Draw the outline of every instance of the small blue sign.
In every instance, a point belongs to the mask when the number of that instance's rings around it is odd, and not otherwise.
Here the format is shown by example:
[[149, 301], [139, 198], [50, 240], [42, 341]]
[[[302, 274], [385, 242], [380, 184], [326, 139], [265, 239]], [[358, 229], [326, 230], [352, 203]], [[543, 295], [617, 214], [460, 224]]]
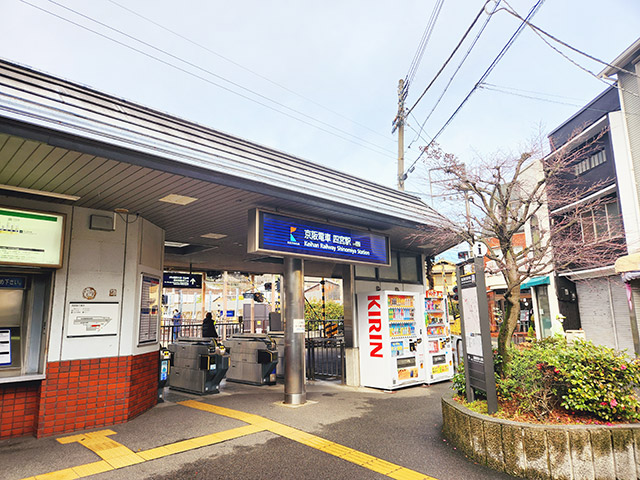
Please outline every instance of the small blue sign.
[[227, 310], [226, 313], [226, 317], [234, 317], [235, 315], [235, 310]]
[[264, 212], [260, 212], [259, 249], [272, 252], [282, 252], [329, 259], [381, 265], [389, 265], [389, 240], [387, 236], [365, 231], [355, 230]]
[[14, 276], [0, 276], [0, 289], [26, 289], [26, 277]]

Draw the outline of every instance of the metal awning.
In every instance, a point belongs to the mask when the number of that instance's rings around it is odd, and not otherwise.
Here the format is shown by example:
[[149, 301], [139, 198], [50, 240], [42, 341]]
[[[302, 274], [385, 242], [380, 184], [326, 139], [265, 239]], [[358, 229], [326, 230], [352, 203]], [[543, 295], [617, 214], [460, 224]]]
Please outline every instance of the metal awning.
[[523, 290], [531, 288], [537, 286], [542, 285], [546, 285], [550, 284], [550, 278], [547, 274], [547, 276], [534, 277], [534, 278], [528, 280], [521, 284], [521, 285], [520, 289]]
[[[266, 258], [247, 253], [247, 212], [253, 208], [264, 208], [286, 215], [303, 217], [330, 224], [380, 232], [390, 237], [392, 248], [433, 255], [453, 246], [434, 232], [435, 214], [418, 197], [386, 187], [160, 112], [25, 67], [0, 60], [0, 195], [19, 195], [22, 188], [60, 197], [48, 200], [85, 208], [109, 211], [122, 208], [147, 219], [166, 231], [166, 240], [187, 246], [166, 248], [165, 262], [168, 266], [236, 270], [260, 273], [278, 273], [282, 267]], [[174, 196], [192, 203], [185, 204], [168, 203], [161, 199]]]

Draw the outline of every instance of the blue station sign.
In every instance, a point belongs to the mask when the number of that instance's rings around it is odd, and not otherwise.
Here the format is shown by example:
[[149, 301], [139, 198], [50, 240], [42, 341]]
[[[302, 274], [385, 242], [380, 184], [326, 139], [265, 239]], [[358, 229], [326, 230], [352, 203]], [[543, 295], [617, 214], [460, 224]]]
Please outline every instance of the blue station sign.
[[381, 265], [390, 265], [390, 252], [389, 238], [385, 235], [326, 224], [271, 213], [253, 209], [250, 213], [250, 222], [248, 248], [249, 253], [255, 253], [286, 254], [295, 256], [316, 258], [349, 263], [361, 263]]

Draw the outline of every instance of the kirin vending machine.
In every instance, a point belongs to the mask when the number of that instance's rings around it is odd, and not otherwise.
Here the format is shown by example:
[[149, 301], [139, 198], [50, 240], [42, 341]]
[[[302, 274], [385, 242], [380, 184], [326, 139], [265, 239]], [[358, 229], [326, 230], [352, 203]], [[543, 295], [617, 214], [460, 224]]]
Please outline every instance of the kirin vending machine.
[[426, 382], [426, 369], [424, 349], [422, 344], [425, 331], [421, 305], [424, 294], [408, 292], [380, 291], [372, 293], [357, 295], [360, 348], [360, 363], [361, 385], [388, 390]]
[[426, 337], [424, 347], [427, 362], [426, 373], [426, 383], [432, 383], [452, 379], [454, 372], [450, 328], [446, 298], [443, 293], [433, 290], [428, 290], [424, 298], [424, 325], [426, 329]]

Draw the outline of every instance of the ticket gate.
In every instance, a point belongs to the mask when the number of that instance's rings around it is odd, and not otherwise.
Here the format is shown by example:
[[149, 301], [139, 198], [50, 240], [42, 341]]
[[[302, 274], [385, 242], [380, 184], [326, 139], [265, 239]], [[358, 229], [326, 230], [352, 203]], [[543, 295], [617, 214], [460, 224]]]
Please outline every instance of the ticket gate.
[[215, 339], [206, 340], [202, 338], [188, 337], [180, 337], [177, 342], [171, 344], [167, 347], [171, 353], [171, 367], [169, 371], [169, 385], [171, 389], [180, 390], [198, 394], [206, 394], [219, 393], [219, 384], [225, 376], [229, 367], [229, 355], [225, 351], [223, 346], [216, 343]]
[[225, 343], [230, 355], [229, 369], [227, 375], [227, 380], [242, 383], [257, 385], [272, 385], [276, 383], [276, 366], [278, 362], [278, 354], [276, 344], [268, 334], [257, 334], [245, 333], [233, 335]]

